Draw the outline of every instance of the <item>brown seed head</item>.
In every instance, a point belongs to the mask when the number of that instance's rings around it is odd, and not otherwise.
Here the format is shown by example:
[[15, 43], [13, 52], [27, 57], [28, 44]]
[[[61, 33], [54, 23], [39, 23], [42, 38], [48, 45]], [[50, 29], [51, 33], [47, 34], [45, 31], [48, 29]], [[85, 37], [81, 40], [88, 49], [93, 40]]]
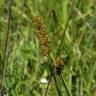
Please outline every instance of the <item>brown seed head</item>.
[[63, 61], [59, 55], [56, 59], [54, 66], [55, 70], [56, 70], [57, 74], [60, 74], [62, 69], [63, 69], [64, 64]]
[[49, 49], [49, 44], [48, 35], [46, 31], [45, 32], [45, 27], [43, 23], [42, 24], [41, 20], [39, 16], [36, 16], [34, 21], [38, 31], [37, 34], [36, 34], [39, 40], [41, 49], [42, 50], [42, 54], [45, 56], [48, 56], [51, 51], [50, 47]]

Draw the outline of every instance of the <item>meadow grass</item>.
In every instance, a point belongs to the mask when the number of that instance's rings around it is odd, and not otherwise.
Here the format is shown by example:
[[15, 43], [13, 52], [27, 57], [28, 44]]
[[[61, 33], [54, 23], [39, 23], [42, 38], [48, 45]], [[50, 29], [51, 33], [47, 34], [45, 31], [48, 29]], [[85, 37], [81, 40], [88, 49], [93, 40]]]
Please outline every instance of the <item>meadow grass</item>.
[[[8, 1], [0, 0], [0, 93], [3, 86], [4, 86], [9, 96], [44, 96], [48, 83], [41, 82], [41, 79], [44, 79], [48, 81], [51, 73], [51, 69], [54, 64], [55, 61], [57, 56], [59, 56], [63, 59], [64, 67], [61, 72], [62, 77], [53, 72], [52, 78], [50, 79], [50, 83], [48, 89], [47, 96], [67, 96], [68, 91], [69, 91], [70, 96], [96, 96], [96, 5], [96, 1], [94, 0], [51, 0], [53, 1], [47, 0], [12, 0], [12, 5], [9, 5]], [[44, 23], [44, 31], [48, 34], [45, 36], [48, 44], [50, 41], [50, 45], [51, 53], [46, 56], [42, 55], [42, 48], [40, 46], [40, 42], [36, 34], [38, 31], [38, 27], [37, 29], [34, 25], [34, 19], [36, 16], [40, 16], [42, 23], [42, 27]], [[8, 17], [10, 18], [10, 22], [8, 21]], [[7, 51], [8, 55], [6, 56], [5, 57]], [[8, 31], [10, 31], [9, 36]], [[6, 38], [8, 34], [8, 39]], [[11, 9], [11, 13], [9, 12]], [[65, 83], [66, 87], [64, 85]], [[3, 84], [2, 82], [3, 79]], [[68, 89], [67, 91], [66, 88]]]

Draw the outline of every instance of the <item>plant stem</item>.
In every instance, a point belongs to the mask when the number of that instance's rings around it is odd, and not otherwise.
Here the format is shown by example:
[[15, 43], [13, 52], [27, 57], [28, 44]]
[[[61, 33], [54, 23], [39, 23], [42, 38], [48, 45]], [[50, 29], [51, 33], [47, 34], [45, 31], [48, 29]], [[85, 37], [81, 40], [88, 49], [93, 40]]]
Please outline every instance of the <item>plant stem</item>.
[[62, 75], [60, 76], [64, 86], [68, 95], [69, 96], [71, 96], [67, 87], [64, 80], [63, 79]]
[[1, 85], [2, 87], [4, 83], [5, 73], [6, 65], [8, 62], [8, 53], [9, 41], [10, 37], [9, 39], [10, 32], [11, 22], [11, 10], [12, 4], [12, 0], [8, 0], [8, 25], [6, 35], [6, 40], [5, 44], [4, 57], [4, 67], [2, 75]]
[[52, 72], [53, 74], [52, 75], [54, 79], [57, 91], [59, 96], [63, 96], [62, 92], [61, 91], [61, 86], [59, 86], [57, 79], [56, 81], [56, 76], [54, 72]]
[[48, 82], [45, 94], [45, 96], [47, 96], [48, 90], [50, 83], [53, 71], [53, 69], [52, 69]]

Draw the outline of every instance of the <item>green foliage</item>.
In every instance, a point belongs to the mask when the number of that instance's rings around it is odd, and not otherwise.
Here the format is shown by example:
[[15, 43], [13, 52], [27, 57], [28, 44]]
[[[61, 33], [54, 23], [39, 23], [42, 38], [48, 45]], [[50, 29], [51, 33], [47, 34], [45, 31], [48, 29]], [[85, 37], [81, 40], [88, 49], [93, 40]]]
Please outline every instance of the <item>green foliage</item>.
[[[11, 23], [10, 34], [9, 39], [10, 37], [10, 42], [8, 42], [9, 47], [8, 48], [8, 64], [7, 62], [5, 69], [4, 66], [4, 54], [6, 38], [6, 33], [8, 25], [8, 2], [4, 0], [0, 0], [0, 84], [2, 79], [3, 70], [5, 70], [5, 77], [4, 81], [6, 89], [9, 95], [10, 96], [43, 96], [45, 93], [45, 89], [47, 85], [45, 82], [44, 85], [41, 81], [42, 77], [48, 80], [50, 73], [50, 65], [53, 65], [54, 63], [58, 48], [60, 44], [62, 38], [64, 39], [62, 45], [60, 49], [59, 48], [60, 54], [60, 56], [63, 58], [64, 62], [64, 68], [62, 71], [62, 75], [65, 82], [69, 91], [71, 96], [96, 96], [96, 0], [51, 0], [53, 1], [47, 0], [12, 0], [12, 10]], [[34, 25], [34, 17], [36, 16], [40, 16], [46, 28], [46, 32], [48, 33], [48, 37], [50, 41], [51, 45], [51, 49], [52, 51], [49, 57], [46, 58], [42, 56], [39, 42], [37, 36], [36, 38], [36, 33], [37, 31]], [[63, 95], [64, 96], [68, 95], [67, 94], [62, 82], [58, 75], [56, 78], [57, 83], [55, 83], [52, 77], [51, 82], [48, 91], [48, 96], [58, 96], [58, 95], [56, 87], [58, 84]], [[63, 34], [66, 27], [67, 22], [69, 22], [67, 29], [67, 31]], [[62, 35], [64, 35], [64, 38], [63, 37]]]

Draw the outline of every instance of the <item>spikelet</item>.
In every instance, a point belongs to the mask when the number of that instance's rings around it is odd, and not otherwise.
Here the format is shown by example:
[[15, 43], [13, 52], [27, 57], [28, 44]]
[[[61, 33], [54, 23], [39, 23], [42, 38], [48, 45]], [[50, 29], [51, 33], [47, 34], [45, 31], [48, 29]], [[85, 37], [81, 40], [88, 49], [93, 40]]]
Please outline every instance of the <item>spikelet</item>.
[[57, 74], [60, 75], [61, 72], [63, 68], [64, 64], [62, 58], [59, 56], [58, 56], [55, 61], [54, 67]]
[[35, 23], [35, 25], [38, 31], [37, 34], [37, 36], [39, 40], [40, 45], [42, 52], [43, 56], [48, 56], [51, 51], [50, 47], [49, 49], [49, 44], [48, 35], [46, 31], [45, 32], [45, 27], [42, 22], [39, 16], [36, 16], [34, 21]]

